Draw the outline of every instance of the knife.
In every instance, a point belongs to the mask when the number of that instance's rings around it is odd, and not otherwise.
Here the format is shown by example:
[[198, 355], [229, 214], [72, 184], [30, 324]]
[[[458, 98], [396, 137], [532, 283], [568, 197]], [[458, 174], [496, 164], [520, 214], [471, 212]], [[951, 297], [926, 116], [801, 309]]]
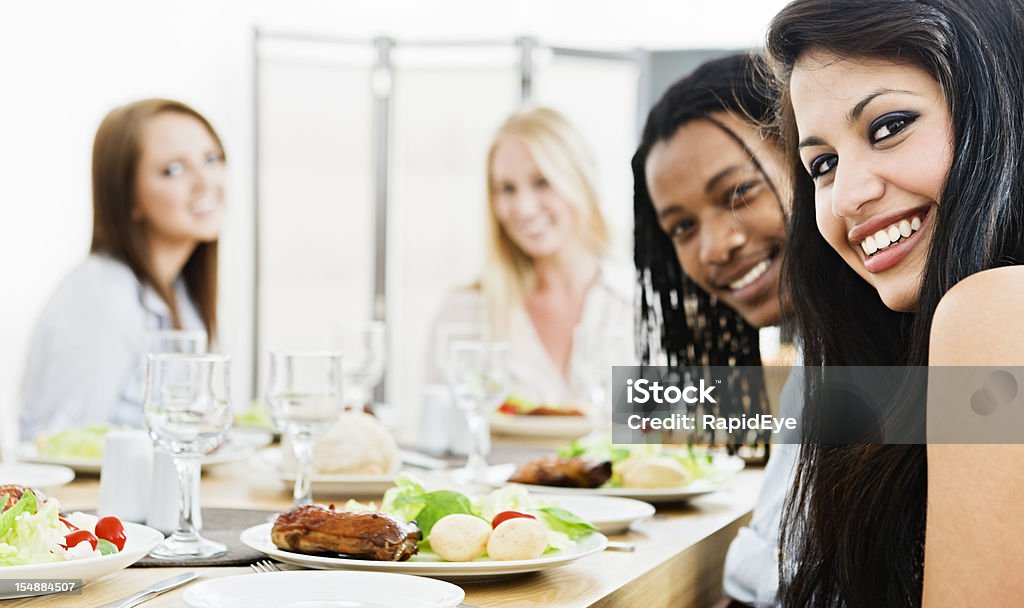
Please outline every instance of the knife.
[[96, 608], [130, 608], [150, 599], [157, 595], [186, 583], [196, 578], [201, 575], [203, 571], [192, 571], [160, 581], [141, 591], [135, 594], [116, 601], [105, 604]]

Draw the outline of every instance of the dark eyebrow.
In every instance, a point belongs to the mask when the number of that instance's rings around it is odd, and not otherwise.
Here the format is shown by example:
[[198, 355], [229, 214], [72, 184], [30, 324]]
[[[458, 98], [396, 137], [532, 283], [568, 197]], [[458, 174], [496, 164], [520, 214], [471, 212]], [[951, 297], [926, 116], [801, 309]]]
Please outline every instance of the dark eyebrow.
[[861, 115], [868, 104], [876, 98], [882, 95], [896, 93], [913, 95], [917, 96], [918, 94], [911, 91], [890, 89], [886, 88], [880, 88], [866, 96], [851, 109], [847, 116], [847, 121], [851, 123], [855, 122]]
[[[719, 182], [727, 177], [731, 174], [743, 169], [748, 166], [745, 164], [736, 164], [725, 168], [719, 171], [706, 182], [705, 189], [705, 193], [711, 193]], [[678, 212], [686, 212], [680, 205], [670, 205], [658, 213], [659, 220]]]
[[[846, 118], [847, 122], [852, 124], [858, 120], [866, 108], [873, 100], [882, 95], [895, 93], [921, 96], [913, 91], [883, 88], [880, 88], [867, 95], [851, 108]], [[798, 150], [809, 146], [826, 145], [826, 142], [819, 137], [811, 136], [800, 141], [798, 145]]]
[[731, 174], [742, 169], [747, 165], [744, 164], [737, 164], [724, 168], [718, 172], [708, 180], [705, 186], [705, 192], [709, 193], [716, 187], [717, 183]]
[[670, 205], [659, 212], [657, 216], [660, 221], [667, 217], [673, 214], [678, 213], [684, 212], [684, 209], [678, 205]]

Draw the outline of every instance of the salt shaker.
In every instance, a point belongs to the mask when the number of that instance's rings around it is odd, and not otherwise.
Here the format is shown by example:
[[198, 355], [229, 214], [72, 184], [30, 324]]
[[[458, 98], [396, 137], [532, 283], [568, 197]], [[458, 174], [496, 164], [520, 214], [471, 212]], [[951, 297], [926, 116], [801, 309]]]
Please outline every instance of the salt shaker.
[[448, 451], [450, 444], [449, 431], [448, 427], [452, 408], [450, 388], [443, 385], [427, 385], [423, 391], [421, 405], [419, 431], [417, 439], [417, 447], [428, 454], [443, 455]]
[[146, 432], [141, 430], [110, 430], [105, 437], [97, 513], [100, 517], [112, 515], [126, 521], [140, 523], [146, 521], [150, 490], [150, 479], [152, 463], [152, 441]]
[[[147, 511], [146, 525], [167, 534], [173, 533], [178, 527], [180, 499], [179, 478], [173, 459], [169, 453], [153, 446], [151, 489]], [[192, 518], [196, 531], [202, 531], [202, 522], [200, 509], [197, 502]], [[198, 488], [193, 488], [193, 492], [198, 492]], [[200, 477], [196, 477], [197, 485]]]

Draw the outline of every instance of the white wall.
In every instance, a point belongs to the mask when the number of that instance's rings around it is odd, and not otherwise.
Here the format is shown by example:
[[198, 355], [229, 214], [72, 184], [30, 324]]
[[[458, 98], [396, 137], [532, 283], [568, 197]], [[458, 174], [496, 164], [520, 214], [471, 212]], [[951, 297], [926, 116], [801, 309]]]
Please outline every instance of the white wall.
[[[172, 3], [143, 0], [79, 0], [19, 2], [0, 2], [0, 281], [4, 291], [0, 313], [0, 425], [9, 428], [15, 409], [24, 349], [38, 310], [61, 277], [87, 253], [91, 224], [89, 167], [92, 137], [101, 118], [113, 106], [144, 97], [163, 96], [184, 100], [209, 117], [224, 139], [230, 159], [229, 221], [222, 240], [222, 349], [242, 363], [250, 361], [251, 233], [251, 38], [253, 26], [363, 38], [386, 34], [403, 39], [507, 39], [526, 34], [554, 44], [606, 48], [738, 48], [758, 45], [769, 18], [785, 3], [780, 0], [717, 1], [611, 0], [382, 0], [373, 3], [335, 0], [177, 0]], [[250, 383], [248, 365], [239, 365], [235, 375], [237, 401], [247, 400]]]

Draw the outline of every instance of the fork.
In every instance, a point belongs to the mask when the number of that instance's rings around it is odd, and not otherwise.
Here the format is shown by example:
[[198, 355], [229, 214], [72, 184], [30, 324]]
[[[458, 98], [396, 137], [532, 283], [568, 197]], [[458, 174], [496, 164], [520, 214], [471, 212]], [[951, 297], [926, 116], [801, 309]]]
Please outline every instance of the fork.
[[262, 573], [281, 572], [280, 568], [274, 563], [268, 560], [261, 560], [254, 563], [249, 566], [257, 573]]

